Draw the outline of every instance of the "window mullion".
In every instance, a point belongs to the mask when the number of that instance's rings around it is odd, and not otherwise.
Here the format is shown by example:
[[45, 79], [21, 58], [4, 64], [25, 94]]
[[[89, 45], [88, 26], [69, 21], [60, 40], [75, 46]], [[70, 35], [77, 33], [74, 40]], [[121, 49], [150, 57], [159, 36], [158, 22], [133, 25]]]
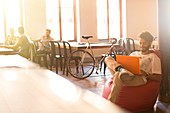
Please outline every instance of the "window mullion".
[[6, 12], [5, 14], [6, 10], [6, 7], [5, 0], [3, 0], [3, 13], [4, 25], [4, 38], [8, 37], [7, 36], [6, 25]]
[[61, 16], [61, 0], [59, 0], [59, 24], [60, 36], [60, 40], [62, 40], [62, 29]]
[[119, 11], [120, 9], [120, 36], [122, 39], [123, 35], [122, 28], [123, 28], [122, 19], [122, 0], [119, 0], [119, 4], [120, 8]]
[[18, 1], [20, 2], [20, 25], [23, 26], [23, 0]]
[[109, 0], [107, 0], [107, 31], [108, 35], [107, 39], [111, 38], [110, 37], [110, 33], [109, 24]]
[[73, 11], [74, 15], [73, 13], [74, 23], [74, 40], [77, 41], [77, 19], [76, 6], [76, 0], [73, 0]]

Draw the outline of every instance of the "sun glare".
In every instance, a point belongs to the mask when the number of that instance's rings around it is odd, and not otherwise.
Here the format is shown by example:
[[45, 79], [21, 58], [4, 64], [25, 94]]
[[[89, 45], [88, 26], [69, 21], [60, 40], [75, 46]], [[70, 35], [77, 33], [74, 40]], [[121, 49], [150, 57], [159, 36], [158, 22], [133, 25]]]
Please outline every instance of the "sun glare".
[[52, 74], [51, 73], [51, 72], [48, 73], [49, 80], [49, 84], [52, 91], [60, 97], [66, 101], [70, 101], [74, 102], [78, 100], [80, 97], [80, 93], [81, 93], [79, 89], [77, 87], [67, 80], [62, 78], [62, 79], [58, 77], [60, 76], [56, 76]]
[[4, 40], [4, 20], [3, 16], [4, 18], [3, 13], [3, 0], [0, 0], [0, 37], [3, 37], [1, 38], [0, 38], [0, 42], [3, 42]]
[[11, 27], [15, 29], [15, 34], [17, 34], [17, 27], [20, 26], [20, 0], [5, 0], [6, 6], [5, 10], [6, 14], [6, 22], [7, 34], [9, 34], [9, 30]]

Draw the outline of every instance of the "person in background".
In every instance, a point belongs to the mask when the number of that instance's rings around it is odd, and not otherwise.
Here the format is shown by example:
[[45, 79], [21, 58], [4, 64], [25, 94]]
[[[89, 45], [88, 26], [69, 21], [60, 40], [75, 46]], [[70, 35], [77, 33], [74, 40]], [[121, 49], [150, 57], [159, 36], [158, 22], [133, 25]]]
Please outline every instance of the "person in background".
[[49, 35], [51, 34], [51, 30], [49, 29], [45, 29], [44, 33], [45, 34], [40, 37], [40, 43], [38, 51], [38, 53], [49, 53], [50, 49], [50, 46], [49, 41], [55, 40]]
[[141, 75], [135, 75], [127, 70], [125, 69], [111, 57], [106, 57], [105, 62], [108, 67], [109, 70], [113, 76], [113, 88], [112, 86], [111, 92], [108, 98], [111, 102], [115, 103], [117, 99], [121, 88], [123, 84], [127, 86], [139, 86], [147, 84], [147, 81], [150, 80], [160, 82], [162, 77], [161, 76], [161, 63], [159, 57], [154, 53], [150, 52], [149, 47], [150, 49], [153, 40], [153, 36], [148, 32], [143, 32], [139, 35], [139, 39], [140, 51], [137, 51], [130, 54], [130, 56], [136, 56], [140, 57], [140, 67]]
[[13, 45], [6, 45], [5, 48], [14, 49], [14, 51], [19, 51], [17, 53], [22, 56], [26, 58], [28, 58], [28, 54], [30, 42], [26, 35], [24, 33], [24, 28], [22, 27], [18, 27], [18, 32], [20, 36], [18, 38], [17, 42]]
[[[50, 52], [51, 54], [51, 49], [49, 41], [55, 40], [49, 35], [51, 34], [51, 30], [49, 29], [45, 29], [44, 34], [37, 40], [34, 39], [33, 41], [36, 42], [38, 42], [38, 45], [37, 54], [46, 54], [50, 57], [47, 57], [47, 59], [51, 59], [51, 55]], [[41, 60], [39, 57], [38, 62], [40, 64], [41, 64]]]
[[17, 38], [14, 34], [14, 29], [12, 28], [10, 28], [10, 35], [7, 36], [5, 40], [4, 45], [13, 45], [17, 42]]

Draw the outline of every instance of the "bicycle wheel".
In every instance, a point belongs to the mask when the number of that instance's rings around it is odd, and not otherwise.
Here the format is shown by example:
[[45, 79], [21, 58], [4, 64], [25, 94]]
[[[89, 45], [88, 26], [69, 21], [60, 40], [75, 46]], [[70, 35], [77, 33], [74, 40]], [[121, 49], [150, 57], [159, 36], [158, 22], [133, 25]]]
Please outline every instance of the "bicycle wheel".
[[68, 72], [74, 77], [79, 79], [83, 79], [89, 77], [92, 73], [94, 69], [95, 65], [95, 63], [94, 59], [90, 53], [86, 51], [82, 50], [77, 50], [73, 52], [72, 53], [69, 57], [68, 60]]

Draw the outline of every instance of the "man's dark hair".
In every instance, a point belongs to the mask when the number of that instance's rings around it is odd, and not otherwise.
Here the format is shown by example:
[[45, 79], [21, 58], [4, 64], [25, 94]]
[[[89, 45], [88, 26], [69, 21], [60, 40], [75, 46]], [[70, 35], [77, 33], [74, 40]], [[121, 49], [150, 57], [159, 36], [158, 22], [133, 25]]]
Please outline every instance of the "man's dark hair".
[[51, 32], [51, 30], [50, 29], [46, 29], [44, 30], [49, 31], [50, 34]]
[[18, 33], [23, 34], [24, 34], [24, 28], [22, 27], [18, 27]]
[[154, 38], [151, 34], [152, 33], [150, 33], [146, 31], [147, 32], [142, 32], [139, 36], [139, 38], [141, 38], [147, 41], [148, 42], [152, 43], [152, 42]]

